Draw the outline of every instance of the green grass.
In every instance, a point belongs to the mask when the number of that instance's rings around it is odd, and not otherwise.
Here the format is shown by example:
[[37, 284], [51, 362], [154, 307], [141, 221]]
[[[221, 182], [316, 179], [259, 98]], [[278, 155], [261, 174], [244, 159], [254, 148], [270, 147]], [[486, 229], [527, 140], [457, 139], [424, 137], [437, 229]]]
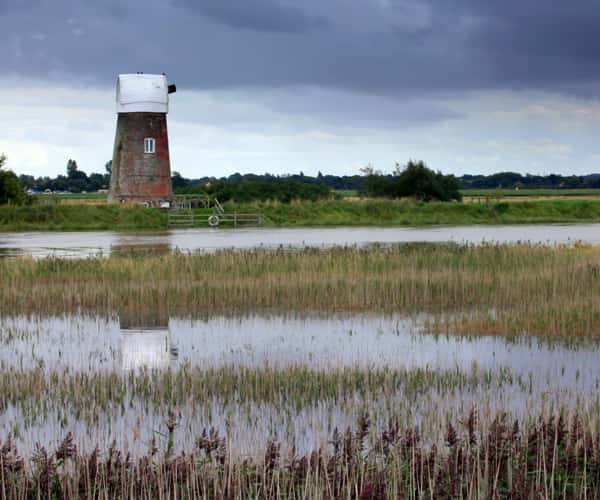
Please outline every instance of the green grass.
[[534, 197], [563, 196], [571, 197], [590, 196], [600, 196], [600, 189], [521, 189], [517, 190], [513, 189], [465, 189], [460, 191], [462, 195], [468, 197], [489, 197], [493, 198], [502, 197]]
[[289, 204], [273, 203], [257, 203], [241, 205], [228, 205], [226, 209], [247, 212], [262, 212], [265, 226], [418, 226], [441, 225], [504, 224], [600, 222], [600, 200], [543, 200], [508, 203], [501, 202], [478, 204], [432, 202], [422, 203], [406, 200], [328, 200], [315, 202], [297, 202]]
[[341, 197], [354, 197], [358, 196], [358, 190], [355, 190], [350, 189], [346, 190], [333, 190], [332, 193]]
[[[353, 226], [402, 226], [415, 227], [437, 225], [563, 223], [600, 222], [600, 200], [580, 200], [574, 199], [479, 203], [421, 203], [410, 200], [355, 200], [334, 199], [314, 202], [295, 202], [288, 204], [273, 202], [242, 204], [226, 203], [225, 208], [227, 212], [262, 213], [264, 226], [272, 227]], [[157, 209], [136, 206], [80, 204], [42, 204], [22, 207], [0, 206], [0, 231], [55, 230], [136, 230], [165, 229], [167, 225], [167, 214]]]
[[0, 206], [0, 231], [51, 230], [115, 230], [158, 229], [165, 228], [167, 223], [167, 215], [158, 209], [141, 207], [110, 205], [73, 204], [75, 205], [37, 205], [18, 207]]

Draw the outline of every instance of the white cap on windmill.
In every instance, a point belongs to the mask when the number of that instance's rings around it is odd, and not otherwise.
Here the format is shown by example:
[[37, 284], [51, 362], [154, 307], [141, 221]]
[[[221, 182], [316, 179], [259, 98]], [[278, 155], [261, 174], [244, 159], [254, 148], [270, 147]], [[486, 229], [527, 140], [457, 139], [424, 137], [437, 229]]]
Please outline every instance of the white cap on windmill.
[[164, 113], [168, 113], [168, 103], [169, 85], [165, 75], [145, 74], [122, 74], [118, 76], [117, 85], [117, 113], [145, 112]]

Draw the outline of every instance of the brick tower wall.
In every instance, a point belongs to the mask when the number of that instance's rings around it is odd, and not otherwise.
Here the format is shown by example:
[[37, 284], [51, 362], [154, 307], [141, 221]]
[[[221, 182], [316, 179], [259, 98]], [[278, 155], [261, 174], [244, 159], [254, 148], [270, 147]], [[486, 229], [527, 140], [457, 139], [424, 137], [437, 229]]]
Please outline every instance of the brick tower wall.
[[[136, 112], [118, 114], [117, 125], [113, 155], [109, 197], [109, 201], [121, 201], [138, 202], [162, 200], [169, 200], [173, 197], [172, 189], [166, 113]], [[155, 138], [155, 153], [144, 153], [144, 142], [145, 138]]]

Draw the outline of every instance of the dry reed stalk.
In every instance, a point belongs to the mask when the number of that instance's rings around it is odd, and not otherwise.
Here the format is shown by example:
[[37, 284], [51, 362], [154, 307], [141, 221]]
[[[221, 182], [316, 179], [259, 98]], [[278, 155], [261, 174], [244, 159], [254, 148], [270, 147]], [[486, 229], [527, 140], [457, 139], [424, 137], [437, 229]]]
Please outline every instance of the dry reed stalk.
[[160, 256], [122, 257], [76, 260], [16, 258], [0, 260], [0, 314], [89, 312], [109, 314], [126, 309], [135, 314], [160, 308], [174, 314], [201, 316], [224, 312], [231, 314], [252, 311], [346, 311], [405, 312], [426, 311], [439, 315], [470, 311], [471, 318], [440, 325], [446, 329], [460, 333], [528, 333], [572, 337], [600, 335], [600, 304], [595, 298], [600, 292], [600, 249], [593, 247], [552, 247], [525, 245], [488, 245], [480, 247], [441, 245], [408, 245], [393, 247], [287, 250], [220, 251], [215, 254], [186, 255], [177, 253]]

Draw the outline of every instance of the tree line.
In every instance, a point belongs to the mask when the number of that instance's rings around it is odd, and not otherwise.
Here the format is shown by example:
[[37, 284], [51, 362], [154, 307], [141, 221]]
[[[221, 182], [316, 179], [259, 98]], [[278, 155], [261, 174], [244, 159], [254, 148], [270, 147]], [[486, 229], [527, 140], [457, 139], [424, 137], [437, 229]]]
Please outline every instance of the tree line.
[[106, 163], [104, 173], [92, 173], [88, 175], [84, 171], [80, 170], [75, 160], [69, 158], [66, 168], [66, 175], [59, 175], [53, 178], [47, 176], [34, 178], [36, 177], [29, 175], [20, 175], [18, 179], [25, 190], [30, 190], [36, 192], [46, 192], [44, 191], [77, 193], [86, 192], [94, 192], [104, 189], [108, 189], [110, 181], [111, 161]]
[[[375, 179], [369, 179], [371, 173], [376, 175], [381, 183], [381, 178], [391, 183], [397, 175], [399, 166], [398, 163], [393, 173], [383, 173], [369, 165], [363, 168], [359, 174], [353, 175], [325, 175], [320, 172], [314, 177], [303, 173], [279, 176], [270, 174], [244, 174], [236, 173], [229, 176], [220, 178], [207, 176], [194, 179], [186, 179], [176, 172], [173, 175], [173, 187], [180, 190], [217, 181], [229, 183], [256, 181], [288, 180], [313, 185], [324, 186], [334, 191], [346, 190], [366, 194], [369, 189], [368, 184]], [[594, 189], [600, 189], [600, 174], [576, 175], [565, 176], [557, 174], [542, 175], [524, 174], [512, 172], [500, 172], [489, 175], [474, 175], [468, 174], [454, 177], [460, 190], [471, 189]]]
[[[244, 174], [236, 173], [226, 177], [204, 177], [188, 180], [175, 171], [171, 177], [175, 194], [197, 194], [217, 197], [221, 201], [234, 200], [240, 202], [271, 200], [286, 202], [296, 199], [305, 200], [315, 200], [330, 197], [334, 191], [352, 191], [361, 196], [392, 198], [412, 197], [424, 201], [438, 200], [442, 201], [461, 200], [461, 189], [539, 189], [600, 188], [600, 174], [581, 176], [565, 176], [554, 174], [545, 176], [507, 172], [502, 172], [489, 175], [465, 175], [458, 177], [430, 169], [424, 162], [411, 160], [405, 165], [397, 164], [392, 173], [384, 173], [369, 165], [365, 167], [357, 175], [325, 175], [320, 172], [315, 176], [306, 175], [302, 172], [290, 175], [254, 174]], [[53, 177], [36, 177], [29, 175], [16, 176], [13, 172], [4, 168], [6, 157], [0, 154], [0, 204], [13, 203], [18, 204], [27, 202], [27, 197], [23, 191], [44, 192], [94, 192], [109, 188], [112, 161], [105, 163], [105, 172], [87, 174], [79, 168], [75, 160], [69, 159], [66, 168], [66, 174]]]

